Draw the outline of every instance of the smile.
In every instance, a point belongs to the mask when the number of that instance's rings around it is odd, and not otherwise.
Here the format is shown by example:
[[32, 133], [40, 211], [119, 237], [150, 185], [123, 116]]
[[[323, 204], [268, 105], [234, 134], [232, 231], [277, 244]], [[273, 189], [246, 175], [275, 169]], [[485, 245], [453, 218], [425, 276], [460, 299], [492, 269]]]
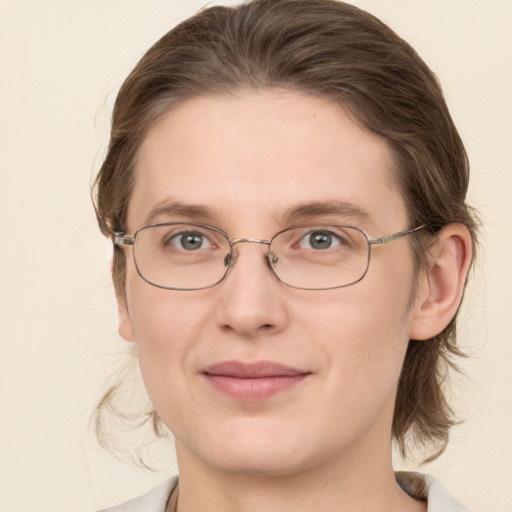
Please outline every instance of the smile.
[[255, 363], [243, 363], [235, 361], [226, 361], [208, 367], [203, 373], [209, 383], [218, 391], [226, 395], [240, 400], [253, 401], [268, 398], [286, 390], [298, 384], [311, 373], [276, 363], [264, 361]]

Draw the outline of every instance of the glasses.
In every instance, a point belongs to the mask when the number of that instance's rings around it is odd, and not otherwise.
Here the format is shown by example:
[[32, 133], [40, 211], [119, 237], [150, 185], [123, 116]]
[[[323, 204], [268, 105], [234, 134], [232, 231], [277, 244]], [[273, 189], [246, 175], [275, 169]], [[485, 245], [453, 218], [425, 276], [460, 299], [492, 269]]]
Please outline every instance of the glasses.
[[371, 247], [375, 245], [383, 245], [421, 230], [425, 225], [373, 239], [359, 228], [346, 225], [315, 225], [289, 228], [279, 232], [269, 240], [238, 238], [232, 239], [225, 233], [213, 227], [199, 224], [177, 223], [164, 223], [146, 226], [138, 230], [131, 236], [126, 236], [122, 233], [115, 233], [115, 246], [132, 245], [135, 264], [140, 277], [151, 285], [162, 288], [176, 290], [197, 290], [210, 288], [220, 283], [226, 276], [235, 263], [238, 253], [236, 246], [241, 243], [254, 243], [267, 245], [266, 259], [269, 267], [280, 281], [289, 287], [310, 290], [323, 290], [343, 287], [358, 283], [366, 274], [370, 263]]

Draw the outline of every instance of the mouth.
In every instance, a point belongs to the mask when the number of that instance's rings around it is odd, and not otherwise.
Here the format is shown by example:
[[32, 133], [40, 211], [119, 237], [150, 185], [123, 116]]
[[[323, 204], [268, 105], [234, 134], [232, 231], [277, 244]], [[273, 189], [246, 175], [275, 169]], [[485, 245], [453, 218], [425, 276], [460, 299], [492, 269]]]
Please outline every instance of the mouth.
[[251, 363], [244, 363], [236, 361], [224, 361], [208, 367], [202, 373], [214, 389], [228, 396], [241, 400], [252, 401], [265, 399], [287, 390], [302, 382], [311, 373], [305, 371], [277, 363], [266, 361]]

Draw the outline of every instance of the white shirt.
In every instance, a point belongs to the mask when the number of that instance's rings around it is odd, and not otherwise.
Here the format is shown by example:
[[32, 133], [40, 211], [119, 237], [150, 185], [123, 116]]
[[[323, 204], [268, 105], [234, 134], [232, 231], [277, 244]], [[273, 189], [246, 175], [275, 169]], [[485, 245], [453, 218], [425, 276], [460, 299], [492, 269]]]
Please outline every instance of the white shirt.
[[[412, 472], [398, 472], [395, 474], [398, 483], [402, 488], [406, 492], [415, 498], [427, 500], [428, 505], [427, 512], [471, 512], [468, 508], [453, 499], [440, 483], [431, 475]], [[147, 493], [116, 506], [98, 511], [95, 512], [164, 512], [170, 495], [178, 483], [178, 477], [173, 477], [159, 485]]]

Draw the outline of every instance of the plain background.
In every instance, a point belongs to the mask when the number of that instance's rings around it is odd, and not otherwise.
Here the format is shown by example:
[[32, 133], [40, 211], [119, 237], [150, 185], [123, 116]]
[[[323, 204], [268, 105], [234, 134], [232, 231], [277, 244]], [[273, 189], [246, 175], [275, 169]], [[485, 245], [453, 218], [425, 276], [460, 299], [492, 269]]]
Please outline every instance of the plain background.
[[[160, 470], [153, 473], [118, 461], [99, 449], [89, 427], [89, 415], [127, 345], [117, 336], [113, 291], [108, 274], [109, 247], [97, 231], [89, 196], [91, 177], [98, 168], [108, 138], [109, 116], [117, 88], [144, 51], [167, 30], [205, 4], [204, 0], [0, 0], [0, 259], [0, 510], [7, 512], [82, 511], [128, 498], [146, 489], [175, 471], [170, 442], [153, 446], [153, 464]], [[463, 345], [473, 356], [461, 364], [467, 376], [456, 380], [454, 398], [465, 423], [454, 429], [451, 444], [444, 456], [423, 470], [434, 473], [456, 497], [478, 510], [504, 510], [512, 508], [512, 473], [511, 334], [512, 236], [511, 221], [512, 181], [510, 169], [512, 158], [512, 2], [508, 0], [353, 0], [358, 5], [381, 17], [417, 49], [439, 76], [472, 162], [471, 202], [480, 209], [486, 229], [477, 274], [468, 293], [460, 330]]]

